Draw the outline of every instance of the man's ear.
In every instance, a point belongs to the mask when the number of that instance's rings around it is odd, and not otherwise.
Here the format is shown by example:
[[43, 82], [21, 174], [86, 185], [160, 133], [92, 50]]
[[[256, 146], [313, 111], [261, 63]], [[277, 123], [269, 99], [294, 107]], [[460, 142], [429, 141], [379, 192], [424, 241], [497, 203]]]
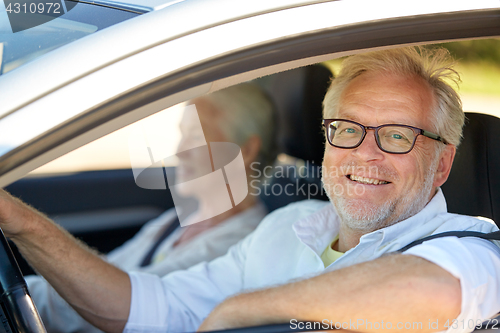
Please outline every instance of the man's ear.
[[456, 147], [451, 144], [447, 144], [443, 151], [440, 155], [439, 163], [434, 178], [433, 186], [438, 187], [444, 184], [448, 177], [450, 173], [454, 158], [456, 151]]
[[262, 143], [261, 138], [256, 135], [251, 135], [245, 143], [241, 148], [242, 154], [244, 161], [246, 167], [249, 168], [250, 164], [256, 161], [259, 154], [259, 153]]

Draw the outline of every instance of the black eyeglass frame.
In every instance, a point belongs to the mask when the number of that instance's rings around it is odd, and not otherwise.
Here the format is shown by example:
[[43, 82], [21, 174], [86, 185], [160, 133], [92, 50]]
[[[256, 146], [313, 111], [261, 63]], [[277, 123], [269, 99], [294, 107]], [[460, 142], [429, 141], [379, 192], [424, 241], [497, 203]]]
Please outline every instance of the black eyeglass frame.
[[[392, 154], [407, 154], [414, 148], [418, 135], [422, 135], [429, 138], [443, 143], [448, 145], [447, 141], [438, 135], [433, 133], [413, 126], [401, 124], [384, 124], [376, 127], [372, 126], [366, 126], [354, 121], [345, 119], [339, 119], [323, 119], [323, 125], [325, 128], [325, 135], [327, 140], [330, 145], [337, 148], [346, 149], [354, 149], [360, 146], [364, 140], [366, 136], [368, 130], [374, 130], [374, 134], [375, 138], [378, 148], [384, 152]], [[389, 126], [396, 126], [405, 127], [413, 130], [416, 135], [415, 136], [410, 149], [404, 152], [394, 152], [388, 151], [382, 148], [380, 143], [379, 138], [378, 132], [380, 128], [388, 127]], [[363, 129], [363, 134], [360, 140], [356, 145], [349, 147], [343, 147], [335, 145], [331, 142], [328, 133], [328, 126], [335, 121], [342, 121], [351, 123], [359, 126]]]

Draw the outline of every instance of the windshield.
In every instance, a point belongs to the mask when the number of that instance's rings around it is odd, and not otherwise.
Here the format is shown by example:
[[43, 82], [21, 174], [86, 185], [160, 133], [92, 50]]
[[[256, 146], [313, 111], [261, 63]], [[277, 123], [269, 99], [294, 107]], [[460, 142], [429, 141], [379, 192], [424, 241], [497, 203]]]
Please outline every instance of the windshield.
[[6, 9], [2, 1], [0, 4], [0, 75], [8, 72], [52, 50], [105, 28], [138, 15], [138, 13], [125, 10], [83, 3], [79, 2], [74, 8], [63, 15], [57, 18], [38, 26], [25, 30], [13, 33]]

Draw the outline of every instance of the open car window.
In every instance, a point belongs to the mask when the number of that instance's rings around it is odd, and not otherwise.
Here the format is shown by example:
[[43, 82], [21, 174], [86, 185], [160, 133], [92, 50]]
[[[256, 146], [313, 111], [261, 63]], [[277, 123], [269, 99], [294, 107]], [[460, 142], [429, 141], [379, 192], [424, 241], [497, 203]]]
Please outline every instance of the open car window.
[[[69, 198], [59, 204], [61, 208], [48, 209], [54, 215], [62, 215], [59, 219], [71, 231], [81, 233], [130, 229], [125, 236], [114, 242], [115, 246], [134, 233], [144, 223], [166, 209], [175, 206], [170, 190], [167, 175], [158, 171], [142, 184], [140, 174], [144, 176], [152, 169], [161, 170], [164, 166], [172, 175], [179, 162], [177, 154], [182, 136], [181, 122], [183, 113], [193, 105], [182, 102], [110, 134], [33, 171], [21, 183], [35, 182], [49, 184], [55, 179], [60, 179], [60, 187], [66, 187], [63, 194], [74, 193], [74, 200], [89, 201], [86, 205], [71, 212], [64, 208]], [[312, 95], [308, 91], [310, 85], [324, 91], [332, 77], [338, 72], [342, 58], [311, 66], [263, 77], [253, 81], [269, 94], [277, 106], [278, 128], [276, 132], [278, 153], [273, 165], [257, 172], [259, 177], [251, 178], [251, 190], [267, 203], [269, 210], [273, 210], [293, 201], [316, 198], [325, 200], [326, 196], [321, 187], [319, 167], [321, 163], [323, 139], [320, 126], [314, 127], [308, 132], [298, 125], [303, 123], [304, 112], [315, 112], [316, 122], [321, 123], [321, 104], [323, 93]], [[462, 80], [475, 82], [488, 81], [495, 71], [495, 56], [470, 46], [467, 42], [444, 44], [459, 57], [468, 52], [474, 54], [459, 60], [458, 69], [463, 71]], [[465, 83], [466, 88], [460, 90], [464, 103], [464, 111], [479, 112], [498, 116], [500, 94], [493, 85], [475, 87]], [[95, 199], [96, 205], [89, 199], [93, 192], [114, 193], [122, 188], [121, 181], [127, 182], [127, 188], [135, 188], [137, 192], [121, 203], [108, 199]], [[137, 201], [137, 219], [126, 219], [121, 226], [119, 215], [124, 213], [118, 207], [129, 205], [133, 200]], [[108, 220], [99, 217], [98, 222], [90, 223], [92, 211], [111, 214]], [[493, 48], [500, 42], [493, 39], [478, 41], [483, 48]], [[83, 186], [86, 176], [93, 180], [95, 187], [83, 191], [77, 186]], [[117, 183], [110, 183], [109, 188], [103, 184], [106, 177], [112, 178], [117, 176]], [[149, 199], [137, 200], [137, 195], [146, 193]], [[71, 188], [73, 179], [80, 179], [75, 188]], [[210, 140], [205, 139], [197, 146], [205, 146]], [[216, 128], [219, 121], [215, 118], [210, 120]], [[310, 82], [308, 77], [314, 77], [314, 83]], [[125, 197], [128, 193], [120, 193], [120, 197]], [[57, 192], [59, 188], [55, 187], [50, 191]], [[138, 212], [149, 204], [143, 211], [144, 215]], [[107, 252], [112, 246], [105, 246]], [[116, 216], [110, 213], [116, 210]]]

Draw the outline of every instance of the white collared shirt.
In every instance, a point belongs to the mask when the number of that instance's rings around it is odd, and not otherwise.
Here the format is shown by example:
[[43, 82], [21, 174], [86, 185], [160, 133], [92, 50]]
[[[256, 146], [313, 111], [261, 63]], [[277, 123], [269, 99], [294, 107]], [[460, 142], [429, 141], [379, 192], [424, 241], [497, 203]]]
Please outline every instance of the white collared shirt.
[[170, 209], [145, 225], [141, 229], [134, 237], [109, 253], [106, 257], [109, 262], [114, 264], [124, 271], [140, 271], [162, 276], [174, 271], [188, 268], [200, 262], [214, 259], [225, 254], [231, 246], [235, 244], [253, 231], [268, 213], [262, 202], [258, 201], [257, 204], [229, 218], [197, 235], [189, 241], [177, 246], [173, 246], [188, 229], [180, 227], [173, 231], [161, 244], [157, 249], [150, 265], [144, 267], [140, 266], [145, 257], [162, 232], [177, 216], [175, 209]]
[[[292, 204], [269, 215], [254, 232], [229, 250], [227, 254], [209, 263], [202, 263], [187, 270], [172, 273], [163, 278], [142, 273], [130, 273], [132, 285], [132, 303], [128, 321], [124, 332], [174, 332], [195, 331], [215, 306], [229, 296], [248, 290], [281, 284], [375, 259], [386, 253], [397, 251], [413, 241], [432, 234], [455, 230], [490, 232], [498, 229], [493, 223], [473, 217], [447, 213], [446, 202], [440, 189], [425, 208], [416, 215], [389, 227], [362, 236], [358, 245], [348, 251], [339, 259], [325, 269], [320, 255], [339, 231], [339, 219], [331, 203], [311, 200]], [[482, 239], [448, 237], [432, 240], [412, 248], [404, 253], [422, 257], [442, 267], [461, 280], [462, 293], [462, 311], [457, 320], [487, 319], [500, 310], [498, 292], [500, 288], [500, 250], [490, 242]], [[465, 332], [474, 330], [459, 322], [458, 328], [450, 327], [449, 332]]]
[[[207, 230], [181, 245], [174, 247], [174, 243], [182, 236], [187, 228], [178, 228], [160, 244], [156, 252], [156, 257], [160, 256], [164, 258], [144, 267], [139, 266], [161, 233], [177, 217], [175, 209], [168, 210], [156, 218], [146, 223], [134, 237], [121, 246], [109, 253], [106, 258], [109, 262], [126, 271], [141, 271], [162, 276], [173, 271], [185, 269], [202, 261], [209, 260], [225, 254], [230, 246], [236, 243], [254, 230], [267, 213], [263, 203], [259, 202], [255, 205], [229, 218], [215, 226]], [[48, 332], [101, 332], [78, 315], [41, 276], [27, 276], [26, 280], [31, 294]]]

